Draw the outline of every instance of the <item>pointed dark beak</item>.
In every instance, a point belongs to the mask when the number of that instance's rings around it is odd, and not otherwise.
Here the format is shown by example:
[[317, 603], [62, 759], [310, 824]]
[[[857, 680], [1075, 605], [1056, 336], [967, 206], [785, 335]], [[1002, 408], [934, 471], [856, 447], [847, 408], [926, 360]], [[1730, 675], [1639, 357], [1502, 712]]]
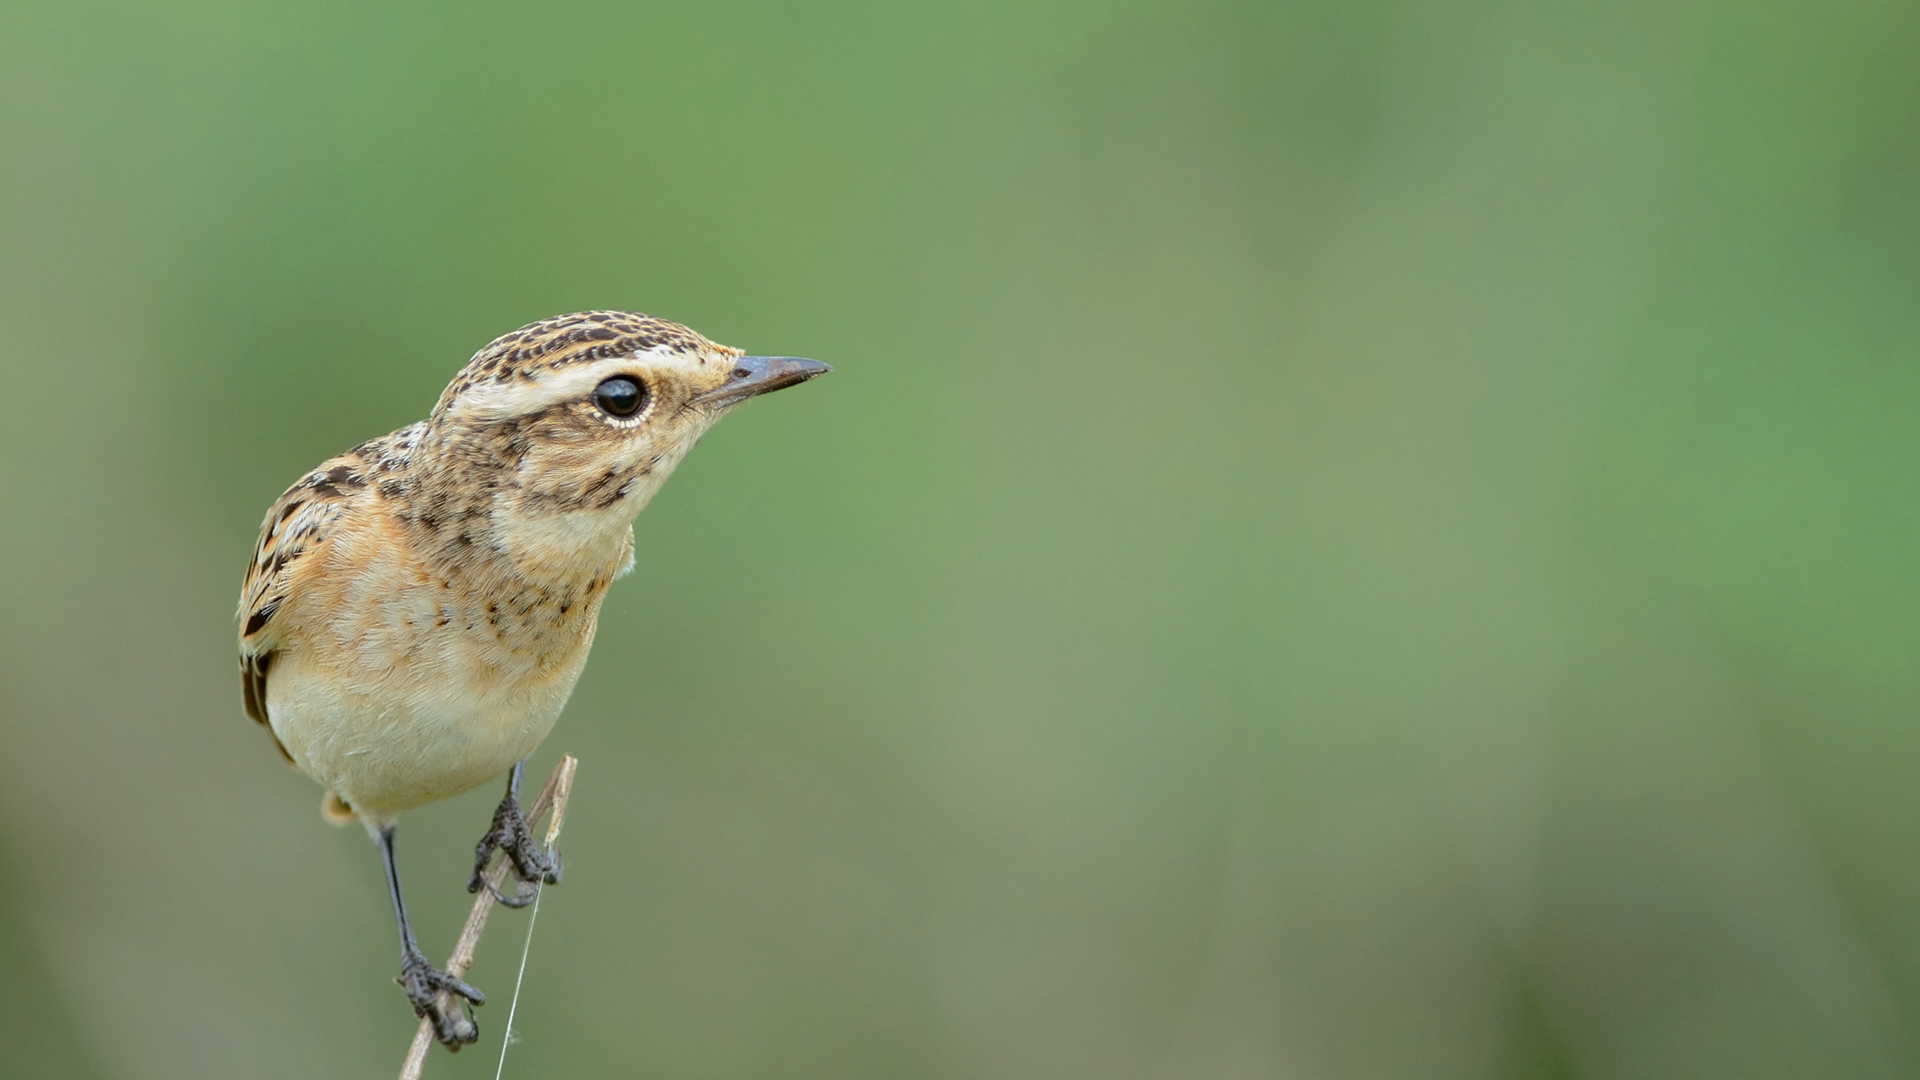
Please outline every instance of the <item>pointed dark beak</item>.
[[809, 359], [790, 357], [764, 357], [748, 356], [737, 359], [724, 385], [693, 398], [694, 403], [719, 407], [727, 407], [751, 397], [796, 385], [832, 370], [828, 365]]

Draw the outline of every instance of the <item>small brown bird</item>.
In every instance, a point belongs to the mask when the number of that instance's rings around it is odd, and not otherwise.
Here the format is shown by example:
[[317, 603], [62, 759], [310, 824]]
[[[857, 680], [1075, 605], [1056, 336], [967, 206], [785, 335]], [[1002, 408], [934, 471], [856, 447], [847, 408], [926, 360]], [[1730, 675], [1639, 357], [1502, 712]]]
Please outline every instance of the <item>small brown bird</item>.
[[[482, 993], [429, 963], [410, 932], [394, 857], [394, 828], [399, 812], [471, 789], [506, 772], [507, 792], [478, 848], [469, 892], [482, 887], [480, 872], [496, 848], [504, 851], [519, 882], [559, 882], [561, 861], [532, 837], [517, 801], [522, 762], [553, 727], [586, 661], [607, 586], [634, 566], [632, 522], [703, 433], [738, 403], [830, 371], [812, 359], [746, 356], [673, 322], [624, 312], [589, 312], [546, 319], [501, 337], [476, 354], [445, 389], [428, 418], [330, 459], [289, 488], [270, 508], [244, 582], [239, 650], [245, 712], [269, 728], [282, 754], [324, 787], [323, 814], [337, 823], [359, 820], [379, 845], [401, 941], [401, 983], [417, 1015], [430, 1019], [440, 1040], [452, 1049], [478, 1038], [469, 1007], [453, 1015], [434, 1003], [440, 989], [480, 1005]], [[518, 907], [529, 898], [518, 886], [502, 902]]]

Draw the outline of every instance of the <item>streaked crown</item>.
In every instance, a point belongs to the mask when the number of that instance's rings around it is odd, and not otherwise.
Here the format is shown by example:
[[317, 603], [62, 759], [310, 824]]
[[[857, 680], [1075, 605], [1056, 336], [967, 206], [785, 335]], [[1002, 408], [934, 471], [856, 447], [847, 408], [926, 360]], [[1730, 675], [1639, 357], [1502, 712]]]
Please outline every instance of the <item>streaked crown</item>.
[[617, 311], [590, 311], [551, 317], [503, 335], [477, 352], [445, 389], [434, 409], [436, 416], [449, 410], [459, 398], [481, 396], [491, 403], [524, 398], [509, 388], [538, 383], [582, 366], [643, 353], [675, 354], [696, 367], [726, 363], [742, 352], [713, 342], [686, 326], [643, 314]]

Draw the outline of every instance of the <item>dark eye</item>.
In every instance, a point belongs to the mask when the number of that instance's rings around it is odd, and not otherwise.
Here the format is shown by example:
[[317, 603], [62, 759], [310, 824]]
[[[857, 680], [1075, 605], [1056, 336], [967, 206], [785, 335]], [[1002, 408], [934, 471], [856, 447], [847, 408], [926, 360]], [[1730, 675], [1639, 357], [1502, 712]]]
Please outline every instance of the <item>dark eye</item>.
[[630, 377], [616, 376], [605, 380], [597, 386], [593, 394], [593, 400], [598, 407], [610, 415], [621, 417], [631, 416], [640, 410], [647, 401], [647, 390], [644, 384]]

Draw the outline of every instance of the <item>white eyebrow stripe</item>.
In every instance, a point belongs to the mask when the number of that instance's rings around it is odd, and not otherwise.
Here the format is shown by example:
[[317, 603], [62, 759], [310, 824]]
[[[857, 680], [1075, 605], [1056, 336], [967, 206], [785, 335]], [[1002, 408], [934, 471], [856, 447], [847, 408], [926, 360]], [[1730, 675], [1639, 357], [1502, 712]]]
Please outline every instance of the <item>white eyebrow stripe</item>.
[[685, 366], [685, 356], [662, 345], [652, 349], [624, 356], [613, 357], [545, 372], [530, 382], [515, 377], [504, 382], [487, 382], [470, 387], [460, 393], [451, 404], [449, 411], [462, 417], [480, 421], [496, 421], [529, 414], [558, 403], [585, 398], [591, 389], [610, 376], [625, 373], [647, 374], [665, 368]]

